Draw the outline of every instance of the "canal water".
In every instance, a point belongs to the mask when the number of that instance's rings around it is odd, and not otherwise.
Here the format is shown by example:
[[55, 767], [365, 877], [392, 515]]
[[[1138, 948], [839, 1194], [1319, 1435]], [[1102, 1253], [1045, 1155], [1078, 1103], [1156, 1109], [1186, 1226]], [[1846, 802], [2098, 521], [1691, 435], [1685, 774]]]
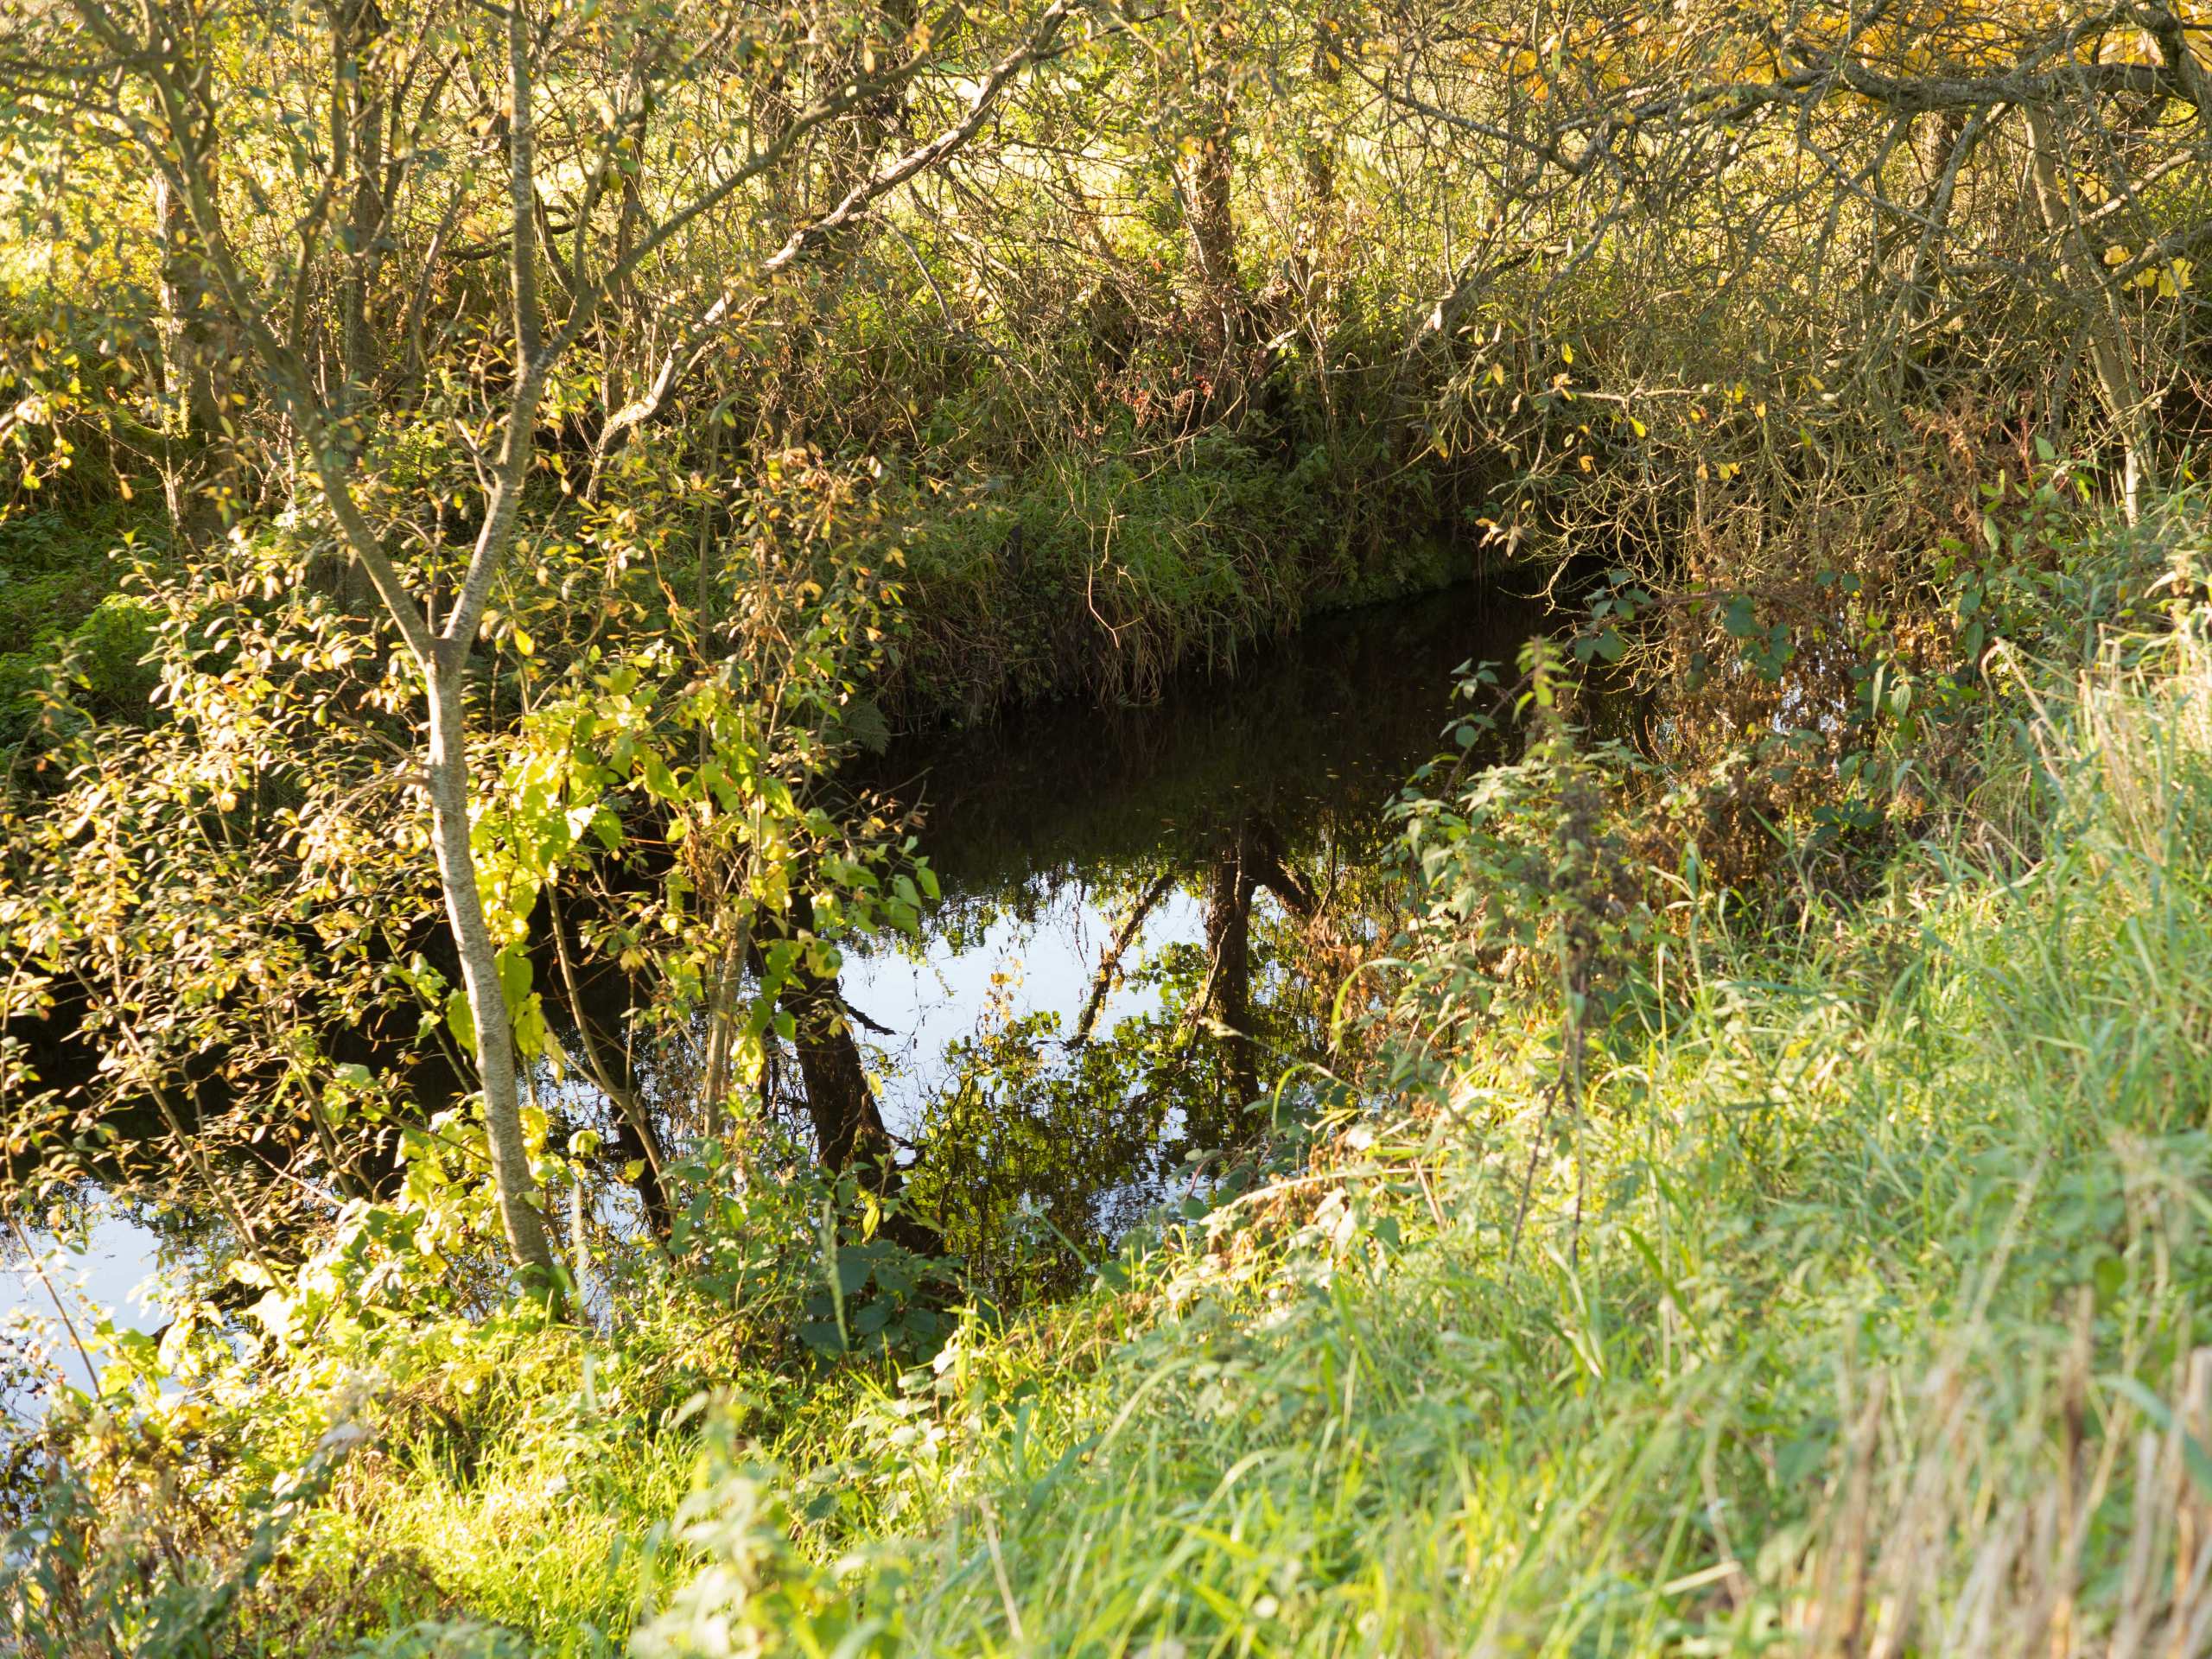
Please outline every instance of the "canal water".
[[[1292, 946], [1344, 892], [1388, 887], [1389, 802], [1416, 766], [1444, 747], [1457, 674], [1471, 661], [1510, 662], [1523, 640], [1543, 627], [1541, 607], [1472, 587], [1322, 618], [1289, 639], [1251, 649], [1232, 671], [1177, 676], [1154, 703], [1119, 709], [1073, 705], [1027, 709], [982, 728], [898, 743], [860, 779], [919, 813], [918, 840], [944, 890], [918, 941], [874, 941], [848, 950], [841, 987], [912, 1189], [976, 1220], [952, 1241], [982, 1254], [1005, 1250], [1020, 1229], [1049, 1228], [1081, 1255], [1083, 1241], [1109, 1238], [1249, 1125], [1252, 1082], [1263, 1091], [1313, 1048], [1311, 965]], [[97, 1210], [80, 1252], [46, 1247], [46, 1280], [31, 1272], [12, 1236], [0, 1243], [0, 1320], [52, 1319], [48, 1282], [76, 1309], [103, 1308], [139, 1330], [160, 1325], [160, 1292], [133, 1299], [160, 1257], [157, 1232], [111, 1206]], [[1224, 911], [1248, 896], [1233, 944], [1246, 976], [1243, 1049], [1225, 1035]]]

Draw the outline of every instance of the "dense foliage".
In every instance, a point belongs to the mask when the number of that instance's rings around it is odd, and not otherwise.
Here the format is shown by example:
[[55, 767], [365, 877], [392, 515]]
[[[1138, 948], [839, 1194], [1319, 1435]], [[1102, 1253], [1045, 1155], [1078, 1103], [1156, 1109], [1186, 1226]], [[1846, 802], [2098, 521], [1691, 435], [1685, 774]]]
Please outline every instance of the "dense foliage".
[[[2203, 496], [2212, 15], [2183, 0], [1239, 0], [693, 4], [692, 0], [0, 0], [0, 1221], [39, 1294], [54, 1243], [124, 1215], [166, 1254], [161, 1327], [86, 1314], [6, 1332], [6, 1637], [41, 1653], [2192, 1653], [2212, 1644], [2212, 1283], [2203, 1251], [2212, 671]], [[1527, 648], [1461, 669], [1453, 721], [1379, 826], [1299, 714], [1231, 731], [1235, 772], [1135, 807], [1141, 833], [958, 870], [900, 745], [1058, 696], [1130, 706], [1332, 609], [1477, 576], [1544, 598]], [[1046, 913], [1077, 884], [1107, 932], [1072, 1016], [1026, 1005], [1003, 970], [907, 1102], [887, 1032], [853, 1004], [856, 963], [961, 950]], [[1305, 747], [1338, 798], [1284, 815], [1260, 750]]]

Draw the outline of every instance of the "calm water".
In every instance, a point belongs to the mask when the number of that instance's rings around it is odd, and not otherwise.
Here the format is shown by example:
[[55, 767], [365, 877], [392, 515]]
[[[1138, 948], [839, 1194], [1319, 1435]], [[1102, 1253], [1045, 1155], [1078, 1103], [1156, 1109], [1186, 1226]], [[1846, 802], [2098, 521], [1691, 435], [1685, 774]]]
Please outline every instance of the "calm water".
[[[1061, 1039], [1071, 1030], [1133, 895], [1165, 877], [1170, 883], [1122, 959], [1132, 973], [1104, 1001], [1095, 1028], [1103, 1035], [1160, 1008], [1162, 976], [1141, 972], [1205, 941], [1204, 871], [1236, 825], [1262, 821], [1294, 867], [1317, 882], [1376, 859], [1386, 834], [1383, 809], [1411, 770], [1441, 747], [1456, 669], [1473, 658], [1507, 661], [1541, 622], [1538, 607], [1473, 588], [1324, 619], [1287, 642], [1251, 652], [1234, 673], [1177, 677], [1157, 704], [1115, 711], [1070, 706], [1030, 710], [977, 731], [903, 744], [868, 768], [867, 782], [920, 810], [922, 844], [945, 894], [918, 944], [877, 943], [848, 950], [842, 991], [871, 1028], [863, 1042], [890, 1128], [920, 1157], [944, 1127], [943, 1100], [974, 1071], [974, 1046], [1014, 1022], [1054, 1014]], [[131, 1298], [155, 1268], [155, 1236], [124, 1216], [108, 1213], [92, 1226], [87, 1249], [48, 1268], [64, 1294], [143, 1330], [159, 1326], [159, 1308]], [[0, 1319], [51, 1319], [51, 1303], [9, 1238], [0, 1275]], [[1142, 1170], [1090, 1169], [1082, 1204], [1141, 1189]], [[1045, 1123], [1046, 1133], [1087, 1135], [1093, 1114], [1078, 1103], [1073, 1120]], [[1179, 1126], [1180, 1107], [1153, 1105], [1152, 1134]]]
[[0, 1260], [0, 1332], [35, 1343], [54, 1357], [69, 1382], [80, 1386], [98, 1382], [55, 1317], [57, 1300], [85, 1335], [100, 1318], [111, 1319], [117, 1327], [152, 1332], [166, 1322], [156, 1276], [158, 1241], [151, 1231], [127, 1217], [112, 1211], [101, 1214], [67, 1245], [42, 1230], [27, 1235], [40, 1260], [35, 1268], [10, 1233]]
[[[1262, 816], [1294, 854], [1371, 859], [1385, 830], [1384, 809], [1414, 767], [1443, 748], [1456, 670], [1471, 659], [1508, 661], [1542, 624], [1540, 607], [1471, 587], [1324, 618], [1289, 640], [1253, 652], [1233, 675], [1178, 677], [1156, 704], [1116, 711], [1064, 706], [1029, 711], [976, 731], [902, 746], [875, 769], [875, 781], [922, 810], [921, 845], [944, 885], [946, 913], [935, 919], [925, 963], [891, 952], [861, 953], [846, 975], [848, 997], [859, 1011], [899, 1033], [916, 1067], [899, 1081], [917, 1096], [931, 1088], [930, 1058], [972, 1027], [995, 972], [1018, 972], [1022, 1005], [1074, 1014], [1117, 918], [1097, 899], [1154, 871], [1201, 867], [1224, 830], [1251, 813]], [[1189, 892], [1176, 891], [1152, 915], [1141, 947], [1200, 937], [1200, 907]]]

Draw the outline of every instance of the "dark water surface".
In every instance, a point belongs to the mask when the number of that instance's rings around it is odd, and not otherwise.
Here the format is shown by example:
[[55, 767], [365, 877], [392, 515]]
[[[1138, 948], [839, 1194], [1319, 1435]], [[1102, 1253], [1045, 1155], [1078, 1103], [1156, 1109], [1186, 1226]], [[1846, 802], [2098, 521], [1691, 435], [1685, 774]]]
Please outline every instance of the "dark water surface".
[[[885, 1116], [922, 1189], [984, 1213], [969, 1245], [988, 1249], [1020, 1217], [1043, 1214], [1060, 1230], [1107, 1235], [1160, 1193], [1224, 1085], [1218, 1032], [1202, 1035], [1193, 1014], [1206, 999], [1224, 849], [1259, 844], [1316, 893], [1376, 861], [1388, 835], [1384, 808], [1414, 768], [1442, 748], [1456, 670], [1471, 660], [1507, 661], [1543, 624], [1541, 605], [1472, 587], [1321, 619], [1290, 639], [1250, 651], [1234, 673], [1176, 677], [1155, 704], [1116, 711], [1077, 705], [1034, 709], [970, 732], [899, 743], [863, 780], [920, 810], [919, 842], [944, 891], [918, 942], [878, 942], [849, 950], [841, 988], [858, 1017]], [[117, 1212], [93, 1226], [89, 1252], [54, 1264], [48, 1276], [141, 1329], [158, 1325], [160, 1295], [134, 1303], [129, 1293], [155, 1268], [156, 1239]], [[1257, 1027], [1286, 975], [1266, 941], [1285, 907], [1263, 890], [1252, 901], [1251, 998]], [[1066, 1042], [1098, 986], [1102, 958], [1141, 894], [1154, 899], [1099, 1001], [1091, 1042], [1077, 1053]], [[0, 1273], [0, 1318], [51, 1318], [51, 1303], [10, 1243]], [[1263, 1084], [1286, 1056], [1258, 1043], [1250, 1058]]]
[[[887, 1110], [924, 1098], [941, 1078], [944, 1043], [970, 1031], [999, 975], [1019, 974], [1014, 999], [1027, 1009], [1059, 1012], [1064, 1029], [1084, 1000], [1131, 881], [1170, 866], [1196, 873], [1234, 826], [1256, 814], [1300, 859], [1371, 860], [1387, 833], [1384, 810], [1415, 767], [1443, 749], [1457, 671], [1471, 661], [1511, 663], [1524, 640], [1544, 627], [1541, 604], [1474, 585], [1321, 618], [1290, 639], [1252, 650], [1233, 673], [1179, 675], [1155, 703], [1118, 710], [1067, 704], [1024, 711], [981, 729], [898, 746], [871, 778], [924, 813], [918, 840], [942, 885], [945, 904], [927, 931], [928, 949], [855, 953], [844, 980], [853, 1006], [899, 1036], [877, 1046], [906, 1063], [886, 1086]], [[1161, 903], [1137, 943], [1142, 948], [1199, 937], [1199, 901], [1179, 889]]]

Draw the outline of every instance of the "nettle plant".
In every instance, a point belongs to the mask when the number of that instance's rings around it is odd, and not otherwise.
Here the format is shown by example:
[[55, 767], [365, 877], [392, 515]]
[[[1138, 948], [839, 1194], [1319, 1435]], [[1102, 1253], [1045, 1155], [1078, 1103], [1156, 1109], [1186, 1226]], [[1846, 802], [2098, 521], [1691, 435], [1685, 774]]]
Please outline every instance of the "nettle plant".
[[[1654, 926], [1652, 907], [1635, 875], [1618, 815], [1624, 786], [1640, 779], [1644, 766], [1621, 743], [1588, 741], [1569, 718], [1580, 690], [1557, 645], [1539, 638], [1523, 649], [1521, 679], [1506, 688], [1489, 664], [1465, 673], [1459, 694], [1474, 707], [1452, 730], [1457, 753], [1430, 763], [1395, 808], [1415, 883], [1414, 896], [1382, 969], [1393, 975], [1393, 990], [1376, 1015], [1390, 1029], [1418, 1037], [1382, 1043], [1387, 1087], [1465, 1103], [1470, 1061], [1492, 1037], [1512, 1074], [1479, 1080], [1500, 1100], [1535, 1109], [1529, 1162], [1520, 1180], [1513, 1234], [1516, 1245], [1539, 1157], [1559, 1136], [1573, 1137], [1588, 1108], [1587, 1070], [1592, 1046], [1642, 991], [1638, 970]], [[1526, 744], [1518, 760], [1480, 765], [1474, 757], [1496, 751], [1507, 710], [1523, 723]]]

